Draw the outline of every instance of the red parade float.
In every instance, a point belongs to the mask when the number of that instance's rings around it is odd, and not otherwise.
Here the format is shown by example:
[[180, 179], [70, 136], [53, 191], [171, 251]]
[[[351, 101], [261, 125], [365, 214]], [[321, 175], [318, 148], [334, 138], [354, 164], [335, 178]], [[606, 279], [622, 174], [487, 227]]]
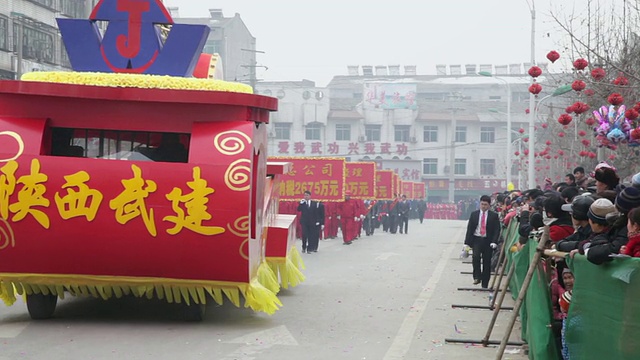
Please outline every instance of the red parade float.
[[[202, 319], [205, 304], [212, 299], [220, 305], [225, 297], [239, 307], [244, 297], [244, 307], [272, 314], [282, 305], [275, 295], [279, 291], [278, 274], [283, 286], [296, 285], [304, 279], [298, 268], [302, 266], [295, 255], [293, 219], [278, 214], [279, 175], [289, 171], [285, 163], [267, 165], [267, 127], [270, 112], [277, 109], [277, 99], [235, 91], [241, 85], [217, 80], [158, 77], [163, 89], [148, 85], [156, 76], [94, 73], [45, 73], [22, 78], [31, 81], [0, 81], [0, 298], [10, 306], [18, 295], [25, 295], [31, 318], [46, 318], [52, 316], [58, 299], [66, 294], [108, 298], [128, 295], [164, 299], [186, 305], [190, 319]], [[174, 75], [176, 61], [162, 57], [176, 44], [186, 45], [179, 37], [190, 31], [206, 36], [209, 31], [175, 25], [162, 49], [151, 58], [170, 65], [169, 75]], [[105, 32], [102, 51], [105, 63], [110, 58], [111, 70], [117, 74], [140, 70], [130, 65], [120, 69], [112, 69], [119, 63], [109, 56], [108, 39], [116, 40]], [[92, 23], [109, 17], [104, 14], [115, 1], [99, 1], [89, 21]], [[193, 74], [204, 40], [194, 47], [195, 51], [185, 68], [188, 74]], [[164, 14], [167, 12], [157, 0], [139, 1], [149, 6], [148, 12], [153, 15], [154, 8]], [[74, 56], [73, 44], [64, 39], [74, 70], [83, 62]], [[162, 74], [162, 67], [151, 65], [149, 74]], [[187, 89], [179, 81], [195, 80]], [[60, 25], [64, 37], [71, 25]], [[268, 264], [265, 256], [271, 256], [276, 264]], [[96, 83], [116, 82], [110, 85], [95, 86]], [[210, 91], [212, 86], [224, 91]], [[208, 67], [211, 61], [199, 62]], [[141, 17], [143, 28], [146, 14]], [[200, 69], [208, 77], [209, 71]]]

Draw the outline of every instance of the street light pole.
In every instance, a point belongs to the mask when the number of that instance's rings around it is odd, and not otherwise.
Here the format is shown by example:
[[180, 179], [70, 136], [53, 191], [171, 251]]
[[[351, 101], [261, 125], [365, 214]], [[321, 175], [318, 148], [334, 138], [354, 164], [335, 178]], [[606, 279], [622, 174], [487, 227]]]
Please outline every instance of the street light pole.
[[511, 119], [511, 107], [512, 95], [511, 91], [510, 84], [506, 79], [500, 77], [494, 76], [488, 72], [482, 71], [478, 73], [483, 76], [492, 77], [505, 83], [507, 90], [507, 130], [507, 143], [506, 150], [507, 154], [506, 161], [507, 168], [506, 173], [506, 177], [507, 187], [512, 181], [512, 159], [511, 136], [511, 130], [512, 126]]
[[[456, 129], [457, 128], [456, 113], [457, 111], [462, 109], [455, 106], [455, 104], [449, 109], [452, 111], [451, 116], [451, 144], [450, 153], [449, 176], [449, 181], [448, 200], [451, 204], [455, 202], [455, 157]], [[460, 101], [462, 98], [461, 94], [457, 93], [454, 93], [449, 96], [450, 101], [456, 102]]]
[[[528, 169], [528, 188], [536, 188], [535, 177], [535, 134], [534, 132], [536, 115], [535, 102], [535, 95], [530, 92], [529, 107], [530, 111], [529, 126], [529, 149], [528, 162], [529, 160]], [[535, 6], [535, 0], [531, 0], [530, 10], [531, 14], [531, 65], [535, 66], [535, 21], [536, 17]], [[532, 85], [536, 79], [532, 77]]]

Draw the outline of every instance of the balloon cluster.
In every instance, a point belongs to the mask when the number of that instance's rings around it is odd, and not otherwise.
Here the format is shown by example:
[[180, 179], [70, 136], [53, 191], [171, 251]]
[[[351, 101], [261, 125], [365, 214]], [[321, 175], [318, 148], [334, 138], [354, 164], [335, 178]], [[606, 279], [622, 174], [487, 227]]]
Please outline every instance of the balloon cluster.
[[596, 139], [599, 147], [606, 147], [612, 149], [616, 149], [618, 144], [622, 143], [626, 143], [630, 146], [639, 146], [640, 142], [631, 135], [633, 128], [631, 121], [625, 116], [626, 106], [622, 105], [618, 107], [611, 105], [609, 107], [603, 106], [598, 110], [593, 112], [594, 117], [597, 121], [594, 128]]

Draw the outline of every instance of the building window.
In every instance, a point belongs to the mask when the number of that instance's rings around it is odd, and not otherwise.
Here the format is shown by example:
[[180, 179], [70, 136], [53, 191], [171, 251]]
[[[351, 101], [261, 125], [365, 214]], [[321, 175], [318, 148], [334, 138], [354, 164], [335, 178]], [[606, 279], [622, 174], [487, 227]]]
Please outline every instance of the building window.
[[500, 96], [489, 96], [489, 99], [492, 100], [501, 100], [502, 97]]
[[437, 175], [438, 171], [437, 172], [438, 160], [437, 158], [426, 158], [424, 159], [423, 160], [423, 173], [427, 175]]
[[456, 126], [455, 142], [466, 143], [467, 141], [467, 127], [465, 126]]
[[366, 140], [369, 141], [381, 141], [381, 126], [377, 125], [365, 125], [365, 132]]
[[0, 17], [0, 49], [6, 50], [10, 49], [8, 47], [7, 39], [8, 41], [8, 18], [1, 16]]
[[61, 38], [60, 42], [61, 46], [60, 47], [61, 52], [60, 61], [60, 65], [64, 67], [71, 68], [70, 60], [69, 59], [68, 54], [64, 45], [64, 43]]
[[66, 15], [72, 18], [82, 19], [87, 17], [86, 16], [85, 0], [61, 0], [61, 12]]
[[[32, 60], [41, 61], [53, 64], [55, 63], [54, 42], [54, 35], [49, 32], [23, 25], [23, 58]], [[16, 21], [13, 26], [13, 50], [17, 52], [18, 37], [20, 24], [19, 26]]]
[[397, 142], [409, 142], [410, 140], [410, 125], [397, 125], [395, 126], [394, 127], [394, 134], [395, 132], [394, 140]]
[[305, 132], [305, 136], [306, 140], [321, 140], [321, 135], [322, 125], [319, 123], [311, 123], [306, 125]]
[[481, 159], [480, 162], [480, 175], [487, 176], [491, 176], [495, 175], [495, 159]]
[[336, 141], [350, 141], [351, 139], [351, 125], [347, 124], [336, 124]]
[[203, 52], [209, 54], [221, 54], [222, 52], [222, 41], [218, 40], [208, 40], [205, 45]]
[[424, 126], [423, 137], [424, 135], [424, 142], [437, 142], [438, 140], [438, 127], [436, 126]]
[[54, 0], [30, 0], [35, 3], [43, 5], [49, 8], [53, 8], [54, 6]]
[[188, 162], [188, 152], [190, 140], [190, 134], [148, 132], [140, 131], [128, 131], [89, 129], [57, 128], [51, 128], [51, 148], [50, 155], [55, 156], [92, 158], [97, 159], [166, 162]]
[[454, 174], [457, 175], [466, 175], [466, 159], [455, 159], [454, 170]]
[[493, 127], [481, 127], [480, 134], [480, 139], [481, 143], [495, 143], [495, 128]]
[[276, 139], [283, 140], [290, 140], [291, 134], [291, 124], [287, 123], [274, 123], [275, 137]]

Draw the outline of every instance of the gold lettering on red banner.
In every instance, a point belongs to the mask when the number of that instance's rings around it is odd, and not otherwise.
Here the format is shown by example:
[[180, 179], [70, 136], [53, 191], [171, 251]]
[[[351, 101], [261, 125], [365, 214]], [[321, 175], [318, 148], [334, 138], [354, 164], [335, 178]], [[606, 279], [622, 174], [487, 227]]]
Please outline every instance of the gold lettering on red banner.
[[172, 208], [177, 216], [165, 216], [162, 221], [166, 221], [176, 224], [173, 228], [166, 230], [170, 235], [176, 235], [184, 228], [203, 235], [217, 235], [225, 232], [224, 227], [210, 226], [203, 226], [202, 222], [213, 218], [207, 211], [208, 195], [214, 194], [215, 190], [207, 186], [207, 181], [201, 178], [200, 173], [200, 167], [193, 167], [193, 181], [187, 182], [187, 186], [193, 191], [183, 195], [181, 188], [175, 188], [165, 197], [172, 202]]
[[99, 207], [103, 199], [102, 193], [97, 190], [89, 188], [86, 182], [90, 180], [89, 174], [84, 171], [80, 171], [75, 174], [64, 176], [66, 183], [61, 187], [67, 190], [67, 194], [63, 196], [56, 192], [54, 199], [61, 217], [65, 220], [76, 217], [85, 216], [88, 221], [93, 221], [97, 213]]
[[43, 183], [48, 180], [48, 176], [40, 172], [40, 163], [38, 159], [33, 159], [31, 163], [30, 174], [22, 176], [17, 180], [17, 184], [23, 184], [22, 188], [18, 193], [18, 201], [9, 206], [9, 210], [15, 214], [11, 220], [15, 222], [20, 221], [28, 215], [30, 215], [42, 226], [47, 230], [50, 226], [50, 221], [47, 215], [42, 211], [32, 208], [35, 207], [49, 207], [50, 201], [43, 196], [47, 189]]
[[110, 201], [110, 208], [116, 212], [115, 216], [117, 222], [124, 225], [131, 220], [139, 216], [142, 217], [145, 226], [150, 234], [155, 237], [157, 233], [152, 209], [147, 210], [145, 200], [149, 195], [157, 190], [157, 186], [155, 182], [151, 180], [145, 180], [142, 176], [142, 171], [137, 165], [131, 165], [134, 177], [130, 179], [121, 180], [124, 190], [115, 198]]

